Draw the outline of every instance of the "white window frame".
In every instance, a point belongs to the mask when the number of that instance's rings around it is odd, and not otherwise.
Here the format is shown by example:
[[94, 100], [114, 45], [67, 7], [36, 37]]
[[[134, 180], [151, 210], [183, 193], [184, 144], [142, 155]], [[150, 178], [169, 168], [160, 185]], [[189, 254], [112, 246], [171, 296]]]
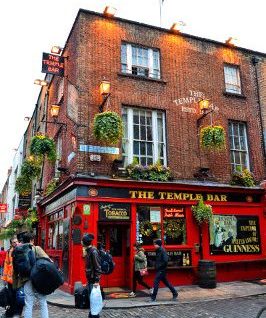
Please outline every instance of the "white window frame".
[[227, 93], [238, 94], [242, 94], [241, 82], [240, 75], [240, 69], [238, 65], [234, 65], [226, 64], [224, 66], [224, 74], [225, 86], [225, 90]]
[[[229, 121], [229, 128], [230, 148], [230, 161], [232, 169], [232, 171], [238, 171], [237, 167], [240, 167], [241, 171], [246, 168], [246, 169], [250, 170], [249, 151], [247, 139], [247, 127], [246, 123], [238, 121]], [[242, 125], [244, 132], [244, 147], [243, 149], [235, 147], [235, 142], [233, 137], [239, 138], [238, 139], [238, 143], [240, 147], [241, 144], [240, 137], [241, 137], [239, 132], [240, 130], [240, 125]], [[241, 155], [240, 158], [240, 164], [236, 163], [235, 159], [235, 155], [236, 153], [245, 154], [246, 156], [246, 162], [241, 162]], [[232, 135], [232, 129], [231, 125], [233, 125], [234, 131], [237, 129], [238, 134], [236, 135], [237, 134]], [[231, 145], [233, 145], [233, 149], [232, 147]]]
[[[155, 49], [127, 43], [122, 43], [121, 48], [121, 52], [122, 50], [122, 46], [126, 46], [126, 66], [126, 71], [122, 69], [122, 73], [132, 74], [132, 66], [136, 66], [141, 68], [144, 66], [140, 65], [132, 65], [132, 47], [148, 49], [148, 63], [147, 67], [149, 71], [148, 79], [149, 78], [160, 79], [161, 77], [160, 64], [160, 51], [157, 49]], [[153, 62], [153, 56], [154, 52], [158, 52], [158, 62], [157, 60], [158, 66], [158, 74], [157, 76], [154, 72], [153, 74], [154, 69]], [[136, 75], [139, 76], [146, 77], [148, 76], [142, 75]], [[122, 64], [122, 59], [121, 62], [121, 67], [123, 63]]]
[[159, 111], [162, 115], [163, 143], [163, 166], [167, 166], [166, 144], [165, 117], [165, 113], [162, 111], [130, 107], [123, 107], [123, 111], [127, 112], [127, 138], [123, 138], [123, 142], [127, 143], [126, 148], [128, 149], [127, 158], [127, 162], [125, 159], [125, 165], [132, 164], [134, 156], [133, 151], [134, 138], [133, 125], [133, 112], [136, 108], [136, 110], [151, 111], [152, 113], [152, 137], [153, 165], [160, 159], [158, 151], [159, 145], [158, 134], [157, 115]]

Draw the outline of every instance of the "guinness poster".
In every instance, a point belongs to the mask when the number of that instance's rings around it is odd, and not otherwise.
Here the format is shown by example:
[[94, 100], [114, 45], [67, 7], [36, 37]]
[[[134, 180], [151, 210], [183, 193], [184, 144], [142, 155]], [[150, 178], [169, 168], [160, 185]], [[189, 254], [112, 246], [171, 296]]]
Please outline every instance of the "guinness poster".
[[130, 219], [130, 204], [118, 203], [111, 203], [107, 202], [109, 203], [100, 203], [99, 206], [99, 221], [129, 221]]
[[210, 229], [210, 253], [213, 254], [257, 254], [261, 253], [260, 240], [259, 225], [259, 221], [257, 216], [250, 216], [228, 215], [214, 215], [210, 224], [209, 231]]

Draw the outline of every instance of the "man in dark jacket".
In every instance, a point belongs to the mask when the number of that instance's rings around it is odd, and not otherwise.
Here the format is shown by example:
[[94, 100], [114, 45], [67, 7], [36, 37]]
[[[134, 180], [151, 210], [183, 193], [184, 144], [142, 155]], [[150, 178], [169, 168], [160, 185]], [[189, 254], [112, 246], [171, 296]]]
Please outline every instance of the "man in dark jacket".
[[173, 295], [173, 300], [177, 300], [178, 293], [177, 291], [167, 279], [166, 276], [166, 272], [168, 261], [168, 256], [165, 250], [162, 246], [162, 241], [161, 239], [157, 239], [155, 240], [154, 241], [154, 246], [156, 250], [156, 260], [155, 267], [156, 273], [154, 281], [153, 292], [151, 295], [151, 300], [153, 303], [156, 299], [156, 298], [158, 291], [160, 281], [161, 281], [169, 288]]
[[[89, 296], [90, 298], [90, 294], [93, 287], [97, 287], [99, 284], [100, 279], [101, 275], [101, 266], [99, 253], [97, 249], [97, 248], [92, 245], [92, 241], [94, 240], [94, 235], [90, 233], [89, 234], [85, 234], [82, 239], [82, 243], [84, 248], [85, 266], [86, 276], [88, 284]], [[89, 318], [98, 318], [101, 316], [97, 315], [92, 315], [89, 311]]]

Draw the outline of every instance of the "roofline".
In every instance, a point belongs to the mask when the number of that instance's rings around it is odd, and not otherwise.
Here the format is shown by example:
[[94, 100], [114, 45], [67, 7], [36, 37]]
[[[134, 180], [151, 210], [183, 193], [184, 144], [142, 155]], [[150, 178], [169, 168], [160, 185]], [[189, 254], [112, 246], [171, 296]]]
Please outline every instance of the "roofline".
[[[101, 13], [80, 8], [77, 14], [74, 22], [72, 26], [69, 34], [65, 43], [64, 49], [62, 55], [71, 36], [79, 17], [81, 13], [97, 16], [110, 21], [110, 19], [113, 20], [122, 22], [135, 25], [144, 27], [162, 32], [171, 34], [175, 34], [169, 29], [164, 28], [157, 26], [151, 25], [144, 23], [126, 19], [118, 17], [114, 17], [110, 18], [105, 16]], [[222, 42], [193, 35], [185, 33], [178, 33], [178, 35], [191, 39], [196, 40], [202, 41], [222, 46], [228, 48], [228, 45]], [[247, 53], [260, 55], [264, 57], [266, 57], [266, 53], [261, 52], [237, 46], [235, 46], [232, 48], [246, 53]]]

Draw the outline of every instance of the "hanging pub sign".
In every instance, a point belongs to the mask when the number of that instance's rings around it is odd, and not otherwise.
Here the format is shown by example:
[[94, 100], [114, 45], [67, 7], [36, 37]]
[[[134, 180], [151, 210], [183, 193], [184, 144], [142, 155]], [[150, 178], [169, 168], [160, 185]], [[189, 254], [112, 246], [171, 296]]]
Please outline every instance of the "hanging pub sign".
[[7, 204], [0, 204], [0, 213], [6, 213], [7, 211]]
[[111, 203], [107, 202], [109, 203], [100, 203], [99, 206], [99, 221], [129, 221], [130, 219], [130, 204], [118, 203]]
[[62, 77], [64, 76], [64, 57], [48, 53], [43, 53], [42, 64], [42, 72], [45, 73], [56, 75]]
[[210, 250], [211, 254], [256, 254], [261, 253], [259, 225], [259, 221], [257, 216], [250, 216], [228, 215], [213, 215], [213, 217], [209, 227], [210, 233]]

